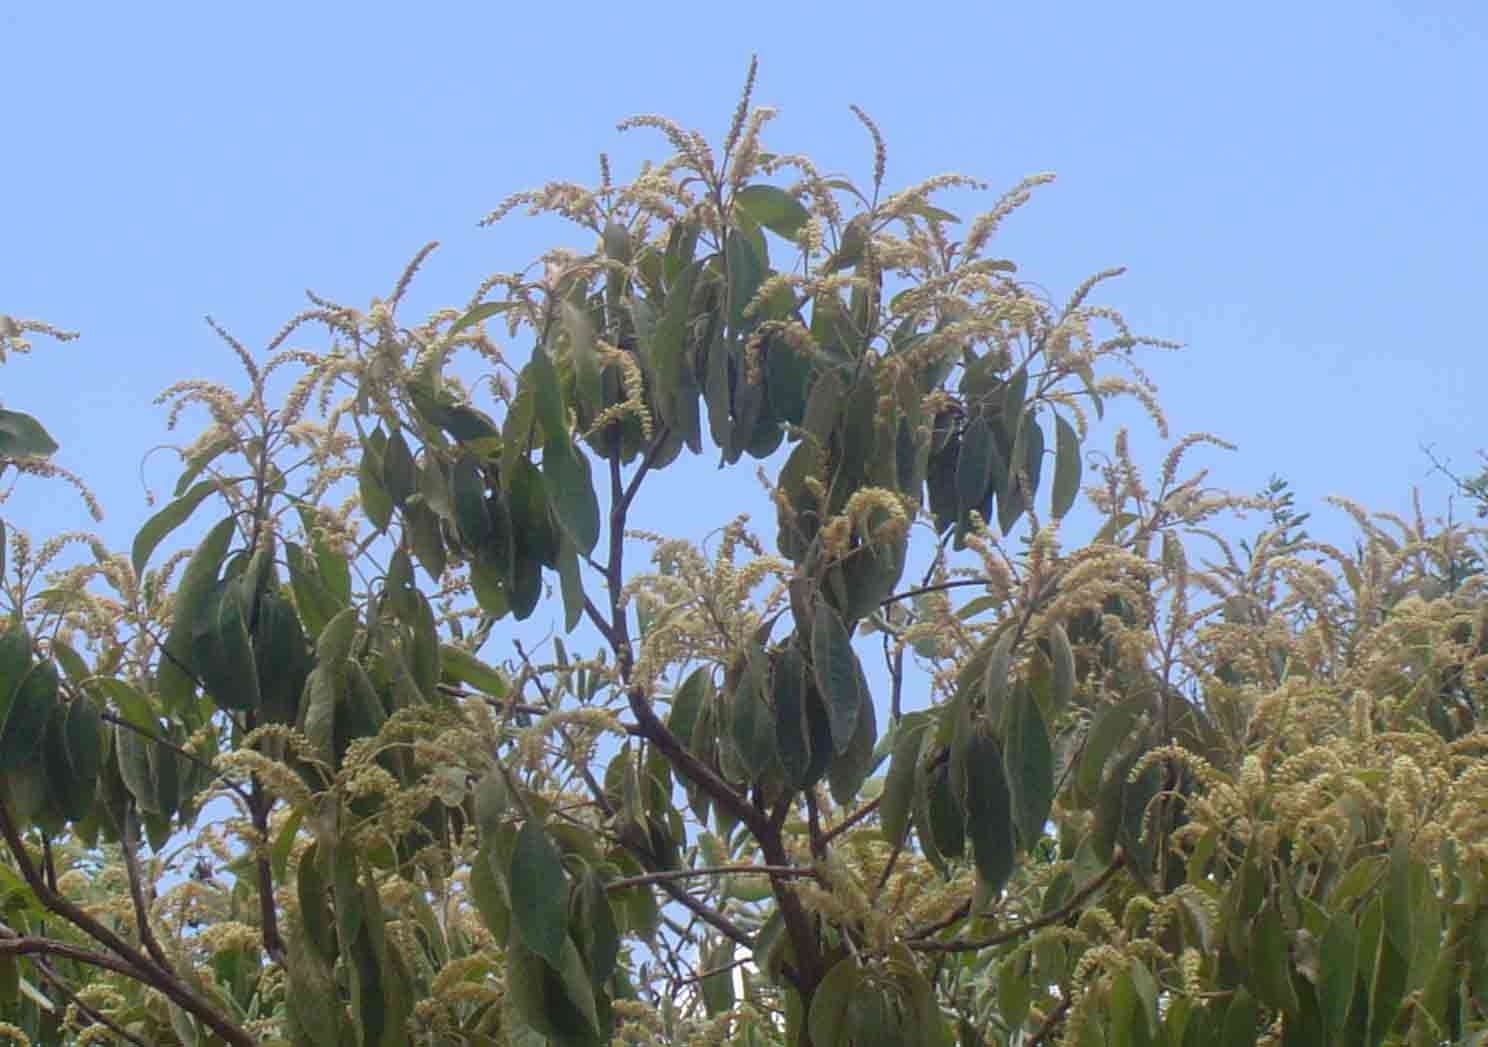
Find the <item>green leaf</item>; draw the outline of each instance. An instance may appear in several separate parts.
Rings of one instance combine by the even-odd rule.
[[[571,445],[566,436],[548,440],[544,450],[542,465],[544,481],[555,517],[562,528],[572,539],[578,552],[586,556],[593,551],[600,534],[600,512],[587,457]]]
[[[835,963],[818,984],[812,999],[807,1024],[813,1047],[847,1047],[850,1035],[847,1019],[849,1007],[855,995],[859,992],[863,979],[862,971],[854,957],[847,956]]]
[[[772,676],[775,738],[779,759],[789,788],[805,787],[812,760],[811,739],[805,704],[807,683],[805,662],[799,648],[793,642],[780,651]]]
[[[996,453],[991,426],[984,416],[979,414],[968,425],[962,438],[960,454],[956,464],[955,481],[958,519],[963,519],[969,510],[981,511],[991,477],[994,457]]]
[[[881,830],[885,840],[894,847],[902,844],[908,831],[914,799],[916,773],[926,731],[932,723],[926,712],[909,713],[901,718],[895,730],[894,743],[879,810]]]
[[[810,216],[806,208],[792,196],[780,188],[764,184],[757,184],[741,188],[733,197],[733,205],[755,222],[785,238],[793,240],[809,220]]]
[[[563,964],[562,950],[567,938],[568,885],[561,858],[540,821],[529,817],[518,833],[512,855],[510,881],[513,913],[519,935],[526,946],[558,969]]]
[[[844,806],[853,800],[874,766],[874,754],[877,737],[876,714],[872,698],[860,667],[855,665],[860,703],[853,734],[845,751],[836,755],[827,768],[828,781],[834,800]]]
[[[1053,803],[1055,788],[1054,759],[1045,721],[1037,703],[1027,688],[1019,686],[1008,705],[1004,754],[1014,822],[1026,850],[1032,851],[1040,840]]]
[[[1236,990],[1224,1017],[1218,1047],[1253,1047],[1257,1037],[1260,1012],[1255,1000],[1242,984]]]
[[[365,516],[378,532],[385,531],[390,523],[394,505],[392,497],[384,485],[382,478],[383,453],[386,445],[386,437],[380,429],[373,431],[363,443],[358,470],[358,487],[362,508]]]
[[[966,802],[967,834],[972,843],[975,866],[983,888],[995,898],[1014,869],[1016,844],[1009,789],[1001,755],[995,740],[983,731],[975,731],[972,737],[966,759]]]
[[[0,635],[0,730],[4,726],[11,708],[16,689],[25,677],[32,664],[32,641],[23,624],[13,620]]]
[[[1072,648],[1066,632],[1062,625],[1056,623],[1051,627],[1049,636],[1052,668],[1052,711],[1056,716],[1066,708],[1072,699],[1075,683],[1076,665]]]
[[[175,597],[172,628],[167,640],[158,671],[162,694],[168,704],[180,705],[190,697],[194,684],[186,671],[193,669],[191,652],[195,625],[202,620],[216,594],[218,574],[235,530],[234,517],[229,516],[214,526],[194,551],[181,575]]]
[[[446,333],[447,336],[452,336],[495,315],[503,313],[514,307],[515,303],[507,301],[481,303],[468,310],[452,324]]]
[[[32,417],[23,413],[0,409],[0,458],[49,457],[58,449],[58,445],[40,424]]]
[[[396,506],[403,507],[410,496],[418,490],[418,467],[400,428],[395,428],[388,438],[382,453],[382,486]]]
[[[444,643],[441,647],[440,666],[445,676],[457,683],[469,685],[486,694],[500,699],[507,693],[508,683],[504,674],[479,659],[464,648]]]
[[[199,504],[216,489],[216,485],[209,481],[200,483],[164,507],[146,522],[135,537],[132,548],[132,563],[136,578],[141,578],[146,564],[152,552],[168,534],[187,520]]]
[[[223,710],[242,710],[257,709],[261,702],[255,659],[249,638],[243,598],[237,579],[222,585],[203,611],[202,617],[192,623],[192,662],[203,685],[214,702]]]
[[[332,665],[323,663],[312,671],[307,680],[302,711],[303,720],[302,729],[318,757],[329,766],[335,767],[334,739],[335,735],[335,719],[339,682],[337,669]]]
[[[0,733],[0,767],[12,767],[32,759],[38,750],[46,733],[48,721],[56,704],[59,687],[59,677],[56,669],[50,661],[42,661],[32,666],[16,687]]]
[[[604,405],[601,372],[595,346],[595,335],[592,322],[588,312],[571,302],[563,301],[562,306],[563,323],[568,333],[576,387],[580,401],[588,411],[597,413]]]
[[[684,268],[668,290],[662,314],[650,339],[648,350],[654,378],[656,406],[665,423],[676,430],[683,419],[683,405],[680,400],[686,396],[696,397],[696,379],[687,352],[688,321],[693,288],[702,267],[702,262],[692,262]]]
[[[568,435],[567,421],[562,401],[558,377],[550,358],[543,347],[539,346],[533,348],[531,359],[524,371],[531,374],[536,418],[544,433],[546,440],[550,442]]]
[[[819,599],[816,604],[811,642],[814,679],[826,702],[834,751],[839,755],[846,751],[852,739],[863,699],[859,689],[857,662],[848,633],[840,617],[825,601]]]
[[[1126,739],[1140,716],[1148,707],[1146,696],[1138,696],[1114,705],[1106,706],[1098,716],[1086,740],[1075,776],[1076,796],[1087,804],[1094,798],[1099,788],[1106,763],[1119,744]]]
[[[763,692],[768,683],[768,660],[763,650],[755,650],[749,658],[748,664],[732,696],[731,711],[731,727],[733,740],[751,781],[757,781],[777,762],[779,754],[775,734],[775,719]]]
[[[1056,450],[1055,469],[1052,492],[1052,510],[1055,518],[1062,518],[1072,507],[1078,493],[1082,469],[1081,449],[1078,437],[1072,425],[1063,416],[1056,414]]]

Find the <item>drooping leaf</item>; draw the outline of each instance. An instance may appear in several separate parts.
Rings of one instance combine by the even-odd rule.
[[[1074,780],[1075,796],[1087,803],[1096,795],[1106,763],[1121,742],[1126,739],[1138,718],[1147,709],[1147,701],[1142,695],[1117,704],[1105,707],[1098,716],[1086,740]]]
[[[1056,414],[1056,447],[1055,470],[1052,493],[1052,509],[1054,518],[1061,518],[1071,509],[1078,493],[1082,469],[1081,449],[1078,437],[1072,425],[1063,416]]]
[[[381,478],[382,486],[395,506],[402,508],[408,499],[418,488],[418,467],[400,428],[395,428],[387,440],[382,453],[382,469]]]
[[[368,435],[362,446],[362,454],[358,469],[358,489],[363,512],[367,519],[379,533],[386,530],[391,520],[394,504],[392,496],[384,485],[382,474],[383,459],[387,438],[380,428]]]
[[[557,969],[563,964],[562,950],[567,938],[568,883],[559,853],[539,819],[529,818],[518,832],[511,859],[510,885],[515,923],[523,943]]]
[[[568,428],[557,373],[545,349],[538,345],[533,350],[531,359],[524,371],[532,376],[535,416],[548,442],[568,437]]]
[[[1004,755],[1014,823],[1025,850],[1032,851],[1040,840],[1053,803],[1056,782],[1053,754],[1045,721],[1037,703],[1026,687],[1019,687],[1011,699],[1007,710]]]
[[[914,798],[916,773],[926,731],[932,722],[926,713],[909,713],[902,718],[896,728],[893,747],[879,810],[881,830],[885,840],[896,847],[904,841],[909,827]]]
[[[1002,758],[995,741],[985,730],[973,733],[966,761],[966,806],[967,834],[972,844],[974,863],[983,888],[995,897],[1010,876],[1015,864],[1016,842],[1010,794]]]
[[[807,1025],[814,1047],[843,1047],[851,1041],[847,1020],[848,1010],[863,981],[863,973],[855,957],[847,956],[835,963],[818,985],[812,999]]]
[[[31,666],[15,688],[0,735],[0,767],[16,766],[33,758],[38,750],[47,730],[47,725],[56,704],[60,681],[57,671],[51,661],[41,661]]]
[[[799,788],[805,785],[812,758],[810,731],[805,705],[806,689],[806,670],[804,658],[796,644],[787,644],[776,659],[771,681],[774,701],[775,737],[779,758],[788,787]]]
[[[168,534],[187,520],[198,505],[217,488],[210,482],[201,482],[161,509],[146,522],[135,537],[132,548],[132,565],[137,578],[142,577],[145,566],[152,552]]]
[[[863,698],[859,691],[857,662],[848,633],[840,617],[824,600],[818,600],[815,608],[811,641],[814,679],[825,700],[831,729],[833,749],[839,755],[846,751],[853,736]]]
[[[555,517],[564,531],[572,540],[578,552],[587,556],[597,544],[600,531],[600,512],[587,457],[571,445],[566,436],[546,443],[543,458],[543,477]]]

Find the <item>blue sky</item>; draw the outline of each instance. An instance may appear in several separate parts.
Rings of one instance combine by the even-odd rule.
[[[106,503],[105,537],[123,549],[146,516],[139,462],[166,434],[153,395],[178,377],[235,377],[235,361],[200,319],[208,312],[253,346],[301,306],[304,287],[353,304],[383,293],[421,243],[442,240],[405,309],[461,304],[484,273],[517,268],[551,242],[554,226],[514,217],[487,231],[475,222],[507,194],[553,178],[591,179],[600,149],[624,172],[664,144],[645,132],[615,133],[619,118],[655,111],[721,135],[752,52],[762,60],[756,100],[782,109],[769,143],[866,177],[872,153],[847,105],[866,108],[888,139],[891,186],[954,169],[1003,187],[1036,170],[1060,175],[1000,233],[1001,251],[1058,298],[1090,271],[1121,263],[1131,271],[1103,294],[1142,332],[1187,343],[1184,353],[1146,356],[1176,433],[1206,429],[1239,444],[1238,454],[1205,453],[1217,483],[1248,492],[1277,471],[1292,481],[1304,509],[1337,492],[1377,508],[1405,509],[1414,482],[1439,509],[1448,491],[1419,448],[1430,443],[1464,469],[1488,440],[1484,403],[1488,366],[1475,315],[1488,274],[1488,211],[1483,204],[1483,100],[1488,97],[1488,9],[1473,3],[879,5],[867,3],[708,5],[385,4],[95,5],[11,2],[0,6],[0,120],[7,146],[0,203],[0,310],[83,331],[65,348],[44,343],[4,369],[0,400],[41,417],[64,447],[58,460],[81,474]],[[37,531],[85,525],[82,508],[54,488],[23,486],[3,514]],[[717,524],[738,486],[687,501],[699,532]],[[155,490],[168,491],[176,469],[164,455],[145,465]],[[755,484],[695,462],[688,483]],[[1136,426],[1137,448],[1153,463],[1161,452],[1148,427]],[[1338,514],[1323,513],[1314,530],[1345,534]]]

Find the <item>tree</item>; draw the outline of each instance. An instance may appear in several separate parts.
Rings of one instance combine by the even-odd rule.
[[[627,183],[552,183],[496,209],[558,212],[585,230],[592,246],[548,252],[531,271],[488,279],[465,306],[405,324],[398,309],[427,249],[364,311],[316,297],[257,355],[220,331],[243,365],[242,390],[191,380],[167,390],[171,425],[188,408],[206,413],[172,495],[120,556],[96,541],[10,539],[10,625],[0,637],[0,1009],[12,1042],[194,1044],[890,1044],[1479,1043],[1488,1030],[1481,701],[1485,607],[1475,578],[1423,590],[1481,536],[1460,527],[1356,516],[1361,542],[1352,555],[1307,537],[1282,485],[1257,498],[1227,497],[1179,471],[1207,433],[1179,439],[1148,482],[1117,431],[1109,455],[1090,448],[1109,401],[1133,397],[1165,431],[1153,390],[1132,359],[1145,340],[1090,297],[1106,270],[1055,304],[987,249],[998,226],[1046,177],[1026,179],[963,229],[931,196],[976,181],[948,175],[890,194],[878,128],[855,109],[874,146],[865,188],[760,144],[771,110],[749,107],[754,71],[720,147],[657,116],[624,123],[661,131],[674,153]],[[768,470],[774,535],[726,520],[708,543],[626,531],[651,476],[717,455],[723,468]],[[1234,553],[1213,522],[1231,510],[1270,507],[1272,524]],[[573,634],[535,647],[515,625],[542,611]],[[532,343],[520,368],[485,330],[495,320]],[[211,523],[193,549],[156,554],[195,515]],[[1083,482],[1094,533],[1071,542]],[[286,347],[314,327],[328,334],[324,351]]]

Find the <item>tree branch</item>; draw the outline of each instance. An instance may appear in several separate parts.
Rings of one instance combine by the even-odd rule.
[[[748,863],[661,871],[614,880],[606,884],[606,891],[616,891],[639,885],[728,874],[743,874],[817,878],[819,874],[816,869],[794,866],[765,866]]]
[[[184,1010],[197,1017],[232,1047],[253,1047],[254,1039],[184,984],[169,967],[162,966],[48,885],[33,862],[22,838],[7,810],[8,791],[0,782],[0,830],[26,883],[44,907],[64,919],[116,955],[117,959],[105,956],[99,965],[118,971],[139,982],[152,986]],[[81,950],[82,955],[74,957],[83,962],[94,962],[89,958],[100,955],[87,950]],[[69,954],[33,946],[28,951],[50,951],[58,955]]]

